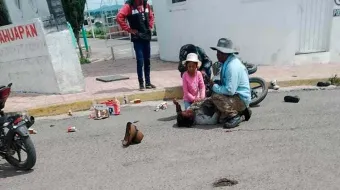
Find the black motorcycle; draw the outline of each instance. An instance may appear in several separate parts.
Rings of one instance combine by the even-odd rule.
[[[24,114],[5,114],[2,110],[4,107],[6,101],[10,94],[11,90],[12,83],[7,86],[0,86],[0,156],[13,166],[21,170],[29,170],[35,166],[36,160],[36,154],[34,145],[29,135],[29,128],[33,125],[35,120],[33,116],[29,117],[28,115]],[[22,157],[26,155],[26,160]]]
[[[251,89],[251,99],[250,106],[252,107],[257,105],[264,100],[268,93],[268,85],[264,79],[257,77],[249,77],[249,82]],[[244,62],[243,63],[246,67],[248,71],[249,76],[250,75],[254,74],[257,70],[257,66],[256,65]],[[256,91],[260,88],[261,92]]]

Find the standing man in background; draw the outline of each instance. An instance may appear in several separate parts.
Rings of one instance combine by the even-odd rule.
[[[154,16],[150,6],[146,0],[127,0],[125,4],[119,12],[117,16],[117,21],[121,28],[131,34],[131,40],[133,43],[137,61],[137,72],[140,90],[157,88],[151,83],[150,78],[150,62],[151,50],[150,43],[152,35],[151,31],[153,27],[154,23]],[[143,72],[143,66],[144,68],[145,83],[144,85]],[[127,20],[129,24],[129,27],[126,21]]]

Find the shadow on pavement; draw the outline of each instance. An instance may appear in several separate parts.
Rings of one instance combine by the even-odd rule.
[[[169,121],[176,120],[177,116],[175,115],[173,116],[163,118],[159,118],[158,121],[162,121],[165,122]]]
[[[2,163],[4,164],[0,164],[0,178],[4,178],[17,176],[22,175],[28,174],[34,171],[34,170],[25,171],[19,170],[18,170],[14,167],[7,163]]]

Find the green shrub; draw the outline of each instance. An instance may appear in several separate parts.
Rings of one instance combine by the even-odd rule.
[[[85,58],[81,58],[79,59],[81,64],[87,64],[91,63],[89,59]]]

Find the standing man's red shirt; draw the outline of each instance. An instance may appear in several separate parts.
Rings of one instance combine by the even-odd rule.
[[[131,30],[131,29],[128,25],[126,21],[126,17],[132,14],[132,10],[130,5],[129,4],[125,4],[119,12],[117,16],[117,21],[119,25],[120,25],[122,29],[128,32],[132,31]],[[149,28],[152,29],[154,24],[154,17],[153,13],[149,4],[148,3],[146,7],[149,11]],[[139,6],[138,9],[140,11],[142,11],[142,6]]]

